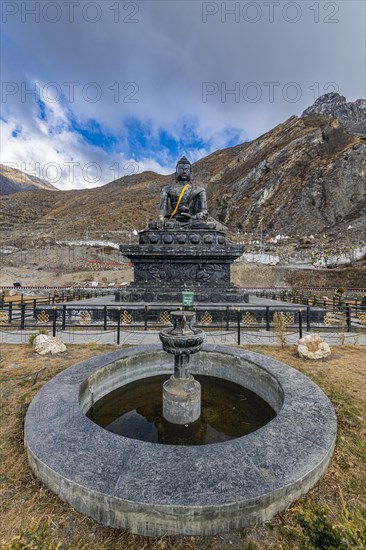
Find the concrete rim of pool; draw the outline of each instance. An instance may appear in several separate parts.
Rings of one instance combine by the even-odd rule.
[[[25,421],[25,444],[30,465],[35,475],[52,491],[77,510],[106,525],[148,536],[157,536],[169,534],[208,535],[230,531],[268,520],[314,486],[329,464],[335,445],[337,424],[333,406],[321,389],[307,377],[289,366],[266,356],[245,350],[225,346],[205,345],[192,362],[192,373],[214,376],[232,381],[253,391],[266,400],[278,415],[262,428],[242,437],[221,443],[199,446],[175,446],[144,442],[111,433],[89,420],[84,414],[97,400],[119,387],[133,381],[159,374],[171,374],[172,360],[157,344],[122,349],[94,357],[70,367],[45,384],[30,404]]]

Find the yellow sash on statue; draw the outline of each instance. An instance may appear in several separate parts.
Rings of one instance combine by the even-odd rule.
[[[177,212],[181,201],[187,189],[190,185],[189,183],[187,184],[186,184],[182,190],[178,199],[177,205],[176,206],[169,219],[172,219],[175,215]]]

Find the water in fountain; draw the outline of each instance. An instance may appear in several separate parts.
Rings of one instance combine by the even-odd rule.
[[[110,431],[130,438],[162,444],[191,445],[203,445],[225,441],[245,435],[259,428],[271,420],[275,415],[273,409],[263,400],[255,394],[239,385],[218,378],[195,375],[195,379],[201,384],[201,415],[198,421],[190,424],[182,425],[173,424],[165,420],[162,413],[162,384],[167,380],[167,376],[158,376],[134,382],[117,389],[95,403],[88,413],[88,417],[96,423]]]

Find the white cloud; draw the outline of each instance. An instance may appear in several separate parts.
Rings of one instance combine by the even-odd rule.
[[[57,187],[63,190],[75,188],[89,188],[102,185],[120,177],[147,170],[151,170],[164,174],[172,173],[172,168],[168,166],[162,166],[155,159],[147,158],[140,162],[117,153],[110,153],[99,147],[92,146],[86,143],[81,136],[72,130],[67,111],[60,103],[47,102],[46,109],[47,120],[43,120],[37,117],[30,119],[25,119],[22,124],[14,123],[15,115],[7,121],[2,121],[0,135],[2,145],[1,152],[1,162],[12,166],[20,170],[48,181]]]
[[[3,162],[56,163],[79,162],[72,184],[64,174],[60,187],[90,187],[114,179],[113,167],[117,162],[123,176],[123,166],[133,161],[133,147],[127,148],[126,123],[132,118],[149,125],[152,140],[157,139],[159,129],[164,129],[179,138],[182,133],[182,121],[193,120],[200,143],[187,151],[193,160],[227,145],[231,128],[239,133],[241,140],[256,138],[293,114],[300,114],[319,95],[332,90],[331,82],[350,101],[363,96],[365,75],[364,26],[365,4],[357,1],[323,3],[310,1],[276,3],[274,21],[270,24],[268,3],[259,2],[261,17],[255,24],[247,22],[242,13],[253,18],[253,11],[243,12],[246,2],[212,2],[219,12],[202,22],[202,11],[207,3],[180,1],[131,1],[127,10],[124,3],[106,0],[92,3],[83,0],[75,4],[75,20],[71,23],[66,2],[59,3],[62,17],[59,22],[51,23],[54,7],[41,14],[38,22],[20,12],[37,4],[43,9],[44,3],[29,1],[20,3],[18,14],[10,16],[3,28],[7,56],[3,65],[3,82],[16,86],[3,99],[4,124],[2,147]],[[121,153],[109,152],[83,142],[70,125],[70,110],[80,126],[94,119],[108,132],[119,136]],[[165,174],[175,169],[168,149],[154,159],[147,143],[145,156],[138,155],[140,169],[152,169]],[[25,93],[35,81],[39,82],[42,100],[47,104],[48,113],[47,122],[38,120],[36,97]],[[102,169],[101,179],[96,183],[81,169],[91,162],[97,163]],[[300,7],[301,17],[295,24],[285,20],[294,17],[294,11],[286,11],[289,4]],[[102,12],[100,21],[93,23],[87,20],[96,15],[88,5],[97,4]],[[222,11],[238,4],[241,9],[238,20]],[[47,98],[56,90],[63,94],[56,103]],[[212,83],[214,91],[204,98],[205,83]],[[117,4],[120,10],[118,23],[113,21]],[[23,130],[16,138],[11,136],[16,126]],[[298,90],[298,102],[290,100]],[[251,101],[257,91],[259,101]],[[332,14],[332,6],[339,10]],[[133,14],[133,5],[139,10]]]

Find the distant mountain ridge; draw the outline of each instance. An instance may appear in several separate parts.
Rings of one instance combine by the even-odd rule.
[[[209,213],[234,232],[256,231],[260,228],[272,234],[280,233],[300,236],[326,232],[340,238],[347,238],[349,224],[362,236],[366,221],[366,139],[359,131],[365,121],[365,99],[349,103],[340,94],[327,94],[320,98],[299,117],[293,116],[255,140],[215,152],[193,164],[194,184],[206,187]],[[45,190],[36,190],[2,197],[0,227],[6,228],[12,233],[20,231],[33,235],[57,234],[59,239],[64,235],[85,233],[88,229],[99,233],[145,228],[149,219],[156,219],[160,192],[163,186],[174,181],[174,175],[164,176],[149,171],[121,178],[98,188],[82,190],[52,192]]]
[[[59,191],[56,187],[44,180],[3,164],[0,164],[0,195],[7,195],[23,191],[39,189],[45,189],[53,191]]]

